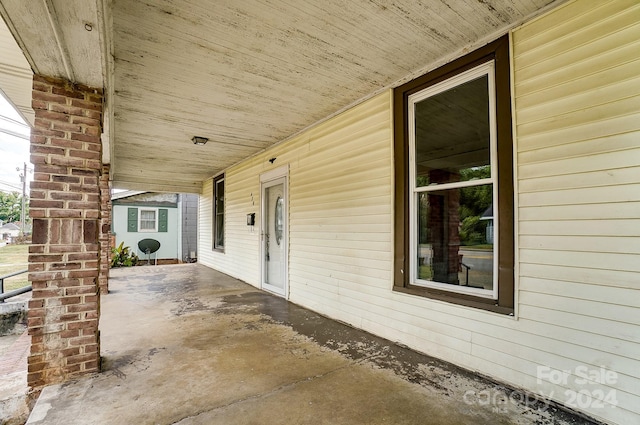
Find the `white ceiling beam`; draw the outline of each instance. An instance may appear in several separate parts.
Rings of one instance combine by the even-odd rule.
[[[115,158],[114,151],[114,116],[115,100],[114,65],[113,27],[112,0],[99,0],[97,9],[98,19],[98,29],[101,43],[102,61],[102,70],[104,81],[103,106],[103,129],[102,140],[103,144],[102,157],[103,164],[113,164]]]
[[[200,194],[202,191],[202,182],[196,182],[190,183],[178,182],[174,180],[166,180],[150,179],[134,177],[126,177],[120,178],[115,174],[112,181],[112,189],[121,189],[145,191],[164,192],[189,193]]]
[[[48,15],[47,16],[52,31],[55,38],[55,43],[60,56],[65,73],[65,77],[72,82],[76,82],[76,80],[71,63],[70,57],[66,45],[64,38],[63,38],[57,14],[54,6],[52,0],[43,0],[43,3]]]

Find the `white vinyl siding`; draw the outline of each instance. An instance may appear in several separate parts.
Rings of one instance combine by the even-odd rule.
[[[214,267],[213,255],[212,251],[213,245],[213,179],[208,179],[203,184],[202,191],[199,195],[198,200],[198,209],[199,213],[198,222],[198,262]]]
[[[225,173],[225,243],[224,252],[212,250],[213,236],[213,181],[210,179],[205,182],[200,196],[199,247],[199,262],[254,285],[258,284],[260,270],[258,261],[259,243],[259,235],[258,226],[246,226],[246,214],[254,212],[258,217],[259,209],[259,182],[258,178],[247,177],[246,173],[236,173],[232,175]],[[254,181],[257,188],[253,189]]]
[[[391,91],[387,91],[335,117],[225,171],[226,208],[225,253],[211,252],[212,181],[205,182],[200,203],[200,262],[259,286],[259,226],[246,226],[246,214],[256,213],[256,223],[260,223],[260,174],[288,164],[290,189],[289,300],[409,347],[560,402],[567,401],[565,390],[616,390],[618,408],[574,408],[616,425],[634,423],[640,418],[640,285],[640,186],[640,107],[637,94],[640,63],[640,5],[635,1],[592,2],[583,0],[568,3],[513,31],[514,90],[517,181],[517,246],[516,318],[393,291],[393,140]],[[562,386],[536,379],[539,365],[565,371],[584,365],[595,370],[602,366],[619,374],[615,385]]]
[[[579,2],[570,3],[514,32],[514,69],[519,198],[519,252],[520,268],[519,307],[520,323],[538,327],[557,347],[548,347],[549,355],[540,356],[541,364],[557,369],[574,369],[581,364],[593,369],[603,366],[617,373],[617,383],[588,385],[575,389],[615,391],[618,408],[584,408],[589,414],[620,424],[637,422],[640,414],[640,370],[638,362],[640,347],[640,164],[640,40],[640,4],[635,1]],[[564,386],[558,386],[553,397],[562,402],[567,400]]]
[[[392,255],[391,210],[392,203],[391,176],[389,92],[385,93],[339,116],[309,134],[309,148],[295,166],[291,166],[290,203],[291,218],[290,263],[290,300],[305,305],[360,327],[363,305],[353,305],[359,297],[350,295],[370,287],[390,288]]]

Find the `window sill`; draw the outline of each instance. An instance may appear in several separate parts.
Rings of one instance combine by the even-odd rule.
[[[410,295],[418,296],[445,302],[452,304],[479,309],[505,315],[514,315],[514,309],[509,307],[505,307],[497,305],[497,301],[493,299],[482,298],[477,296],[461,294],[437,289],[414,285],[400,286],[394,285],[393,290],[394,291]]]

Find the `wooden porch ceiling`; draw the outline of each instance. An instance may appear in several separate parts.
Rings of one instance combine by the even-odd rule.
[[[107,119],[112,175],[115,186],[129,189],[199,191],[203,180],[250,156],[386,88],[392,87],[494,38],[557,1],[547,0],[379,0],[357,1],[327,0],[322,2],[307,0],[138,0],[42,0],[37,8],[22,0],[3,0],[1,12],[36,73],[66,77],[84,84],[105,87],[108,105]],[[190,139],[196,135],[210,138],[205,146],[195,146]]]

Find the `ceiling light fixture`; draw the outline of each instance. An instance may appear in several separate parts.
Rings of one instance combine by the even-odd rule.
[[[197,136],[195,136],[191,139],[195,145],[205,145],[209,139],[205,137]]]

